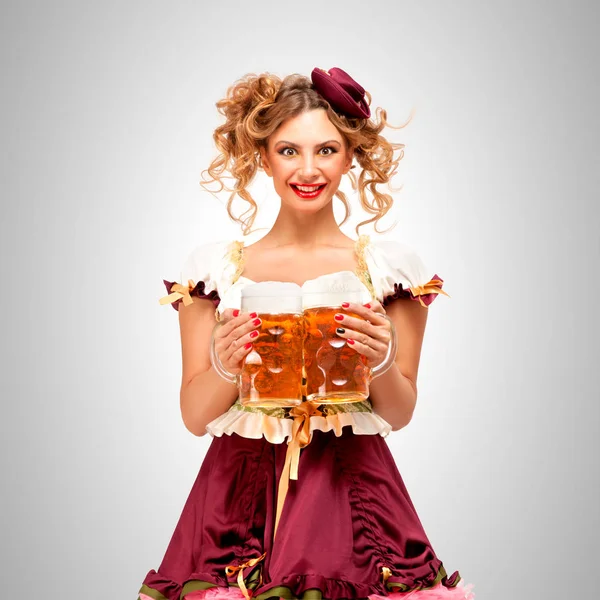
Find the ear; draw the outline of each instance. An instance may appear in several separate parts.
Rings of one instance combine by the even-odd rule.
[[[260,160],[262,167],[266,174],[270,177],[272,177],[272,174],[269,162],[268,161],[265,148],[261,146],[259,150],[260,152]]]
[[[344,165],[343,175],[344,173],[344,175],[348,173],[352,167],[352,164],[354,156],[354,149],[349,147],[346,151],[347,156],[346,157],[346,161]]]

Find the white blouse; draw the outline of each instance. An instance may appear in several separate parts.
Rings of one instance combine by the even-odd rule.
[[[355,272],[342,271],[323,275],[307,282],[302,287],[310,285],[311,290],[327,290],[341,273],[352,273],[362,285],[363,303],[375,298],[385,306],[399,298],[407,298],[419,302],[427,308],[439,294],[449,295],[442,290],[443,280],[426,265],[414,249],[405,243],[389,240],[372,241],[368,235],[362,235],[355,242],[355,252],[359,262]],[[160,299],[160,304],[171,304],[177,311],[181,302],[190,303],[193,296],[212,300],[218,318],[226,308],[241,308],[241,288],[254,282],[242,275],[244,264],[244,241],[220,241],[197,245],[184,261],[178,281],[162,280],[169,294]],[[291,440],[293,419],[286,408],[264,408],[243,406],[238,399],[230,409],[207,425],[207,431],[214,436],[236,434],[251,438],[265,437],[271,444]],[[373,411],[370,400],[356,403],[319,406],[322,415],[310,415],[310,430],[333,431],[340,437],[343,427],[350,426],[355,434],[378,434],[386,437],[392,426]]]

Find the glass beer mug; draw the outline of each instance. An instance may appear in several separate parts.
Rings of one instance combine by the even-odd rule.
[[[243,287],[241,291],[241,309],[245,312],[256,312],[262,323],[257,330],[260,335],[253,340],[253,349],[244,357],[240,374],[233,374],[227,371],[219,360],[215,350],[215,332],[222,324],[218,322],[213,331],[210,356],[211,362],[216,371],[225,379],[238,386],[240,402],[245,405],[260,407],[287,407],[301,404],[303,395],[302,382],[302,343],[303,337],[302,290],[297,284],[284,282],[260,282]]]
[[[392,364],[395,358],[397,347],[397,340],[394,327],[391,328],[391,337],[386,356],[382,363],[370,369],[366,358],[347,345],[346,339],[336,334],[336,329],[341,325],[333,319],[336,312],[359,318],[364,318],[341,307],[342,302],[364,303],[364,288],[351,271],[337,274],[330,279],[322,278],[306,283],[303,292],[303,309],[305,320],[304,355],[304,365],[306,372],[306,399],[322,404],[337,404],[363,401],[368,398],[370,381],[375,377],[385,372]]]

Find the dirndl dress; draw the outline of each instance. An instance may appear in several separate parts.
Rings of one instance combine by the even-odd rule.
[[[212,439],[160,565],[144,576],[137,600],[199,600],[203,598],[336,600],[393,598],[419,600],[451,599],[474,600],[473,584],[465,585],[458,571],[449,574],[429,541],[385,439],[392,427],[374,411],[369,400],[341,405],[318,405],[306,401],[294,408],[263,408],[244,406],[238,401],[206,427]],[[355,245],[359,268],[354,273],[364,287],[364,303],[376,297],[384,306],[402,297],[428,306],[442,291],[443,279],[429,271],[415,249],[394,240],[372,242],[369,236],[360,236]],[[171,304],[175,309],[195,296],[212,301],[217,312],[240,305],[242,287],[254,282],[242,276],[244,260],[244,242],[220,242],[198,245],[185,261],[179,281],[163,280],[169,294],[160,299],[161,304]],[[338,275],[333,272],[310,283],[326,286]]]

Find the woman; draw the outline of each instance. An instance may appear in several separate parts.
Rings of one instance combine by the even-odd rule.
[[[244,598],[375,598],[392,595],[398,598],[473,598],[456,571],[450,576],[434,553],[384,439],[391,430],[398,430],[410,423],[417,397],[417,375],[429,304],[442,292],[442,282],[406,244],[360,236],[355,241],[342,233],[334,217],[333,196],[349,204],[339,187],[342,176],[351,172],[354,158],[362,170],[357,182],[361,204],[374,217],[358,225],[378,221],[391,208],[392,198],[375,187],[389,181],[397,166],[393,151],[404,146],[388,142],[380,133],[387,123],[385,110],[376,124],[370,117],[370,95],[342,69],[313,70],[311,79],[295,74],[282,80],[269,74],[251,75],[235,83],[217,105],[226,120],[213,134],[220,153],[208,169],[213,181],[222,182],[222,174],[228,170],[236,181],[227,211],[249,232],[256,215],[256,204],[246,189],[260,167],[271,178],[282,205],[272,229],[250,247],[237,240],[198,245],[185,262],[180,282],[164,281],[169,294],[160,300],[179,310],[183,368],[180,401],[184,424],[194,435],[212,434],[212,441],[159,569],[149,571],[138,594],[141,599],[170,600],[217,596]],[[363,303],[348,303],[343,307],[360,317],[336,314],[337,334],[373,367],[384,360],[392,327],[397,331],[398,349],[393,366],[371,382],[368,401],[349,404],[316,406],[306,401],[296,408],[250,408],[239,403],[237,387],[219,376],[211,366],[209,345],[214,330],[216,354],[227,371],[237,373],[251,348],[261,319],[239,310],[241,288],[258,281],[285,281],[314,286],[350,270],[364,287]],[[230,205],[236,193],[251,205],[245,220],[233,216]],[[288,475],[291,446],[300,449],[296,481]]]

